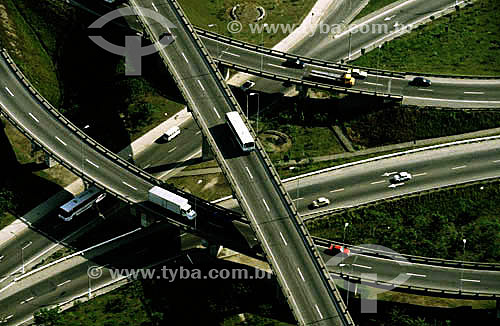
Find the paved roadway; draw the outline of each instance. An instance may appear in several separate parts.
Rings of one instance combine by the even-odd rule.
[[[170,29],[176,41],[161,51],[171,70],[184,89],[186,98],[191,108],[201,113],[201,122],[204,126],[203,131],[209,130],[217,145],[217,149],[223,156],[231,175],[235,178],[237,185],[235,190],[243,195],[242,204],[247,215],[263,242],[264,250],[267,254],[282,286],[285,296],[289,298],[291,305],[300,324],[341,325],[343,321],[325,278],[316,267],[313,256],[292,221],[285,203],[273,183],[259,153],[255,151],[246,156],[242,155],[227,137],[228,131],[224,119],[225,113],[234,110],[200,53],[169,2],[161,1],[129,1],[133,5],[158,11],[178,28]],[[166,31],[164,27],[152,21],[145,20],[156,39]]]

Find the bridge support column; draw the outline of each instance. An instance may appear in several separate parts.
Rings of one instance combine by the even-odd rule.
[[[301,85],[296,85],[296,89],[299,93],[299,99],[302,99],[307,98],[308,88],[307,86]]]
[[[204,161],[208,160],[213,159],[213,154],[209,146],[205,136],[203,136],[202,139],[202,160]]]
[[[47,167],[50,168],[58,164],[58,162],[52,158],[49,154],[45,153],[44,158],[44,162]]]
[[[30,155],[33,157],[37,151],[41,150],[41,149],[36,143],[32,142],[31,143],[31,151]]]
[[[500,299],[497,299],[496,302],[496,317],[499,321],[500,319]]]

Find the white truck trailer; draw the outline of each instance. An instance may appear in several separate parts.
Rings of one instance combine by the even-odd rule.
[[[187,199],[180,196],[162,188],[157,185],[149,190],[148,195],[148,199],[152,202],[175,213],[180,214],[186,217],[190,220],[196,219],[197,214],[191,207]]]

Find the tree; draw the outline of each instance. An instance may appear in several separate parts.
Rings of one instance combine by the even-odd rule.
[[[58,307],[51,309],[43,308],[39,311],[34,313],[34,321],[35,325],[40,326],[62,326],[63,324],[61,316],[59,314],[59,308]]]

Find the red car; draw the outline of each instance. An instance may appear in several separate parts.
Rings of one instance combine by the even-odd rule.
[[[343,246],[331,244],[330,248],[329,246],[329,251],[333,253],[335,251],[333,250],[338,250],[342,253],[347,254],[345,255],[350,255],[350,249],[347,248]]]

